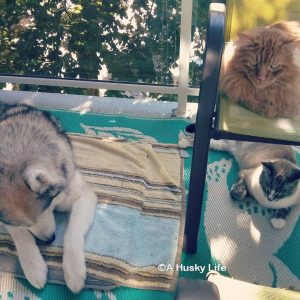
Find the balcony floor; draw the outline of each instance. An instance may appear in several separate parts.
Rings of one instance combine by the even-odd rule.
[[[229,196],[229,190],[237,175],[238,168],[231,156],[223,152],[210,151],[207,173],[205,203],[198,240],[198,253],[193,256],[182,253],[182,266],[192,266],[196,265],[205,267],[205,272],[182,271],[179,276],[204,279],[207,271],[215,269],[238,279],[270,286],[291,287],[300,289],[300,264],[297,254],[300,248],[300,221],[299,217],[300,206],[293,209],[285,228],[277,230],[271,227],[269,218],[272,212],[258,205],[254,201],[250,200],[243,203],[233,202]],[[106,134],[114,134],[121,128],[126,128],[126,138],[144,141],[177,144],[179,134],[189,122],[184,118],[129,116],[122,114],[91,114],[79,108],[79,112],[71,112],[69,119],[61,118],[63,113],[59,110],[52,110],[53,114],[60,118],[63,126],[67,131],[83,133],[86,127],[81,125],[99,124],[99,127],[106,128]],[[12,295],[11,299],[124,299],[137,300],[148,299],[169,300],[173,299],[173,294],[165,292],[132,289],[127,287],[121,287],[109,292],[103,292],[88,290],[75,297],[65,287],[49,283],[43,291],[33,290],[26,281],[17,279],[4,275],[0,275],[0,296],[5,299],[6,295]],[[184,170],[185,187],[188,191],[191,162],[191,149],[187,149],[189,157],[185,159]],[[124,130],[120,130],[117,137],[124,135]],[[300,161],[300,154],[296,153],[299,161]],[[4,101],[2,93],[0,100]],[[87,128],[96,132],[93,128]]]

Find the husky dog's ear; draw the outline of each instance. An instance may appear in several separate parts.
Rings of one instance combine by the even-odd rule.
[[[50,170],[47,170],[38,166],[33,165],[26,167],[23,173],[23,178],[25,183],[29,188],[33,192],[39,195],[47,194],[48,197],[53,198],[57,196],[63,189],[64,187],[62,183],[60,178],[56,175],[52,175]]]

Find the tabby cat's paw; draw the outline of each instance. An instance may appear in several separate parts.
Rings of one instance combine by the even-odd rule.
[[[230,195],[233,200],[241,200],[245,199],[245,198],[247,194],[247,190],[245,184],[243,180],[241,180],[236,183],[232,185],[230,192]]]
[[[280,229],[284,227],[286,224],[286,220],[282,218],[272,218],[271,221],[272,226],[276,229]]]

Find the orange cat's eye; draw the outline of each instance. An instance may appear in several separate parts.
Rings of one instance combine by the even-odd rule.
[[[270,67],[273,71],[279,69],[281,65],[277,64],[272,64]]]

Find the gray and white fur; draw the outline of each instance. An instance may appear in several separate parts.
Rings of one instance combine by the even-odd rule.
[[[280,228],[284,227],[286,223],[286,219],[291,207],[300,203],[300,186],[299,182],[300,176],[300,170],[297,164],[295,154],[291,146],[260,143],[222,140],[211,140],[210,148],[215,150],[226,151],[232,154],[238,162],[240,170],[236,183],[231,188],[230,194],[233,199],[242,200],[249,196],[253,198],[263,206],[270,208],[275,209],[271,222],[274,228]]]
[[[41,255],[35,239],[50,243],[55,237],[55,227],[54,210],[63,211],[70,211],[69,222],[64,237],[63,264],[64,275],[67,286],[74,292],[78,292],[83,288],[86,277],[86,270],[84,248],[85,236],[93,220],[97,201],[97,197],[84,181],[75,166],[71,143],[57,121],[47,113],[39,111],[27,105],[8,105],[0,102],[0,223],[5,226],[15,243],[20,263],[26,278],[35,288],[42,288],[47,280],[47,266]]]

